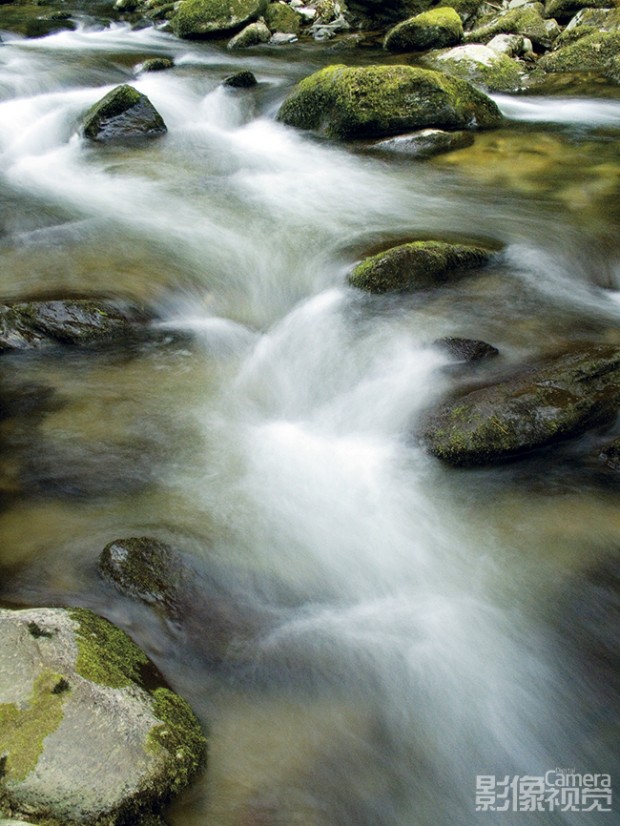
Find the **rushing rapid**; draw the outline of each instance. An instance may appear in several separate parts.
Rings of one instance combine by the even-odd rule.
[[[620,531],[613,480],[602,483],[586,464],[553,473],[549,456],[526,466],[464,472],[446,469],[425,453],[417,435],[425,413],[463,378],[433,342],[445,335],[485,339],[500,349],[503,368],[579,339],[619,342],[618,137],[595,128],[620,128],[618,101],[497,96],[509,124],[496,134],[477,136],[475,146],[429,163],[372,155],[360,147],[334,145],[280,125],[274,115],[289,86],[331,57],[311,48],[297,52],[296,62],[273,49],[245,59],[214,45],[183,42],[162,31],[83,27],[37,40],[9,40],[0,47],[0,282],[3,298],[96,292],[134,298],[157,306],[171,341],[130,355],[8,358],[3,379],[51,385],[64,404],[37,423],[31,473],[38,495],[21,495],[0,514],[2,599],[15,604],[86,604],[129,630],[211,730],[208,774],[168,814],[174,826],[288,823],[309,826],[443,826],[489,822],[489,813],[475,812],[477,775],[539,776],[556,767],[612,773],[617,769],[618,708],[600,701],[600,677],[580,673],[579,646],[565,630],[578,624],[568,586],[592,563],[617,547]],[[484,239],[505,248],[498,261],[473,280],[420,296],[369,299],[346,286],[347,271],[367,252],[407,238],[435,237]],[[117,535],[157,535],[192,555],[204,577],[203,600],[186,606],[186,625],[163,624],[143,606],[109,595],[94,572],[98,552]],[[79,134],[82,114],[115,85],[126,82],[147,95],[167,122],[168,135],[145,146],[89,146]],[[601,815],[558,810],[503,815],[502,824],[596,824]],[[248,65],[260,81],[255,92],[222,87],[224,76]],[[146,56],[174,56],[173,72],[140,73]],[[213,655],[209,633],[228,635],[226,651]]]

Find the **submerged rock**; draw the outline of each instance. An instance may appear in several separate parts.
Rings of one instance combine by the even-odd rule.
[[[132,336],[151,319],[143,309],[128,305],[121,305],[101,300],[76,299],[64,300],[21,302],[9,305],[0,306],[0,351],[34,349],[52,345],[90,345]]]
[[[448,132],[437,129],[426,129],[377,142],[369,147],[372,150],[403,154],[422,159],[470,146],[474,143],[474,135],[468,131],[458,131]]]
[[[522,84],[522,73],[517,62],[505,54],[500,54],[491,48],[481,44],[468,44],[453,48],[435,57],[432,62],[433,66],[454,76],[465,79],[490,91],[501,92],[510,92],[518,90]]]
[[[128,823],[142,824],[184,787],[205,761],[206,741],[187,703],[149,675],[149,689],[143,684],[142,673],[149,663],[144,653],[120,630],[86,609],[42,609],[16,611],[0,610],[0,751],[2,755],[0,779],[0,809],[8,815],[43,819],[47,826],[70,826],[87,823],[115,826]]]
[[[278,113],[278,120],[288,125],[306,129],[313,129],[335,138],[362,138],[387,136],[429,126],[452,129],[473,128],[489,128],[499,125],[502,119],[496,103],[466,82],[434,71],[402,65],[389,66],[350,67],[334,64],[306,78],[298,84],[285,100]]]
[[[493,346],[485,342],[480,340],[452,337],[445,337],[435,341],[434,345],[459,361],[468,362],[475,362],[495,357],[499,355],[499,350]]]
[[[433,9],[404,21],[393,28],[386,35],[384,46],[389,52],[397,52],[418,51],[455,45],[463,38],[463,27],[461,19],[454,9],[447,7]]]
[[[466,270],[482,266],[489,261],[494,252],[484,248],[436,241],[417,241],[395,247],[366,259],[356,266],[347,279],[352,286],[374,293],[398,292],[422,290],[436,287],[456,278]]]
[[[181,0],[177,12],[172,21],[173,30],[178,36],[188,38],[198,38],[233,31],[258,18],[264,12],[268,0]]]
[[[141,69],[144,72],[151,72],[168,70],[174,67],[174,63],[172,59],[164,57],[158,57],[145,60],[142,64]]]
[[[244,48],[249,48],[269,41],[271,35],[270,31],[263,21],[258,21],[248,25],[232,38],[227,45],[228,50],[232,50]]]
[[[424,436],[425,441],[432,454],[453,465],[479,465],[514,457],[583,433],[589,428],[615,416],[620,405],[620,348],[592,344],[551,360],[540,367],[523,371],[512,378],[495,385],[476,390],[444,404],[431,415]]]
[[[83,120],[83,135],[94,141],[100,142],[160,136],[168,130],[161,116],[147,97],[128,85],[121,85],[112,90],[86,113]]]

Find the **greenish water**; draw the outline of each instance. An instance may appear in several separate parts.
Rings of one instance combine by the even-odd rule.
[[[431,343],[446,334],[485,339],[502,352],[488,376],[579,340],[620,342],[620,244],[618,232],[620,104],[615,90],[598,85],[588,94],[519,98],[504,129],[477,135],[473,146],[422,164],[326,143],[275,124],[275,112],[289,87],[318,66],[343,57],[312,47],[235,56],[216,45],[182,42],[158,31],[70,31],[38,41],[10,41],[0,47],[0,294],[3,298],[94,293],[135,298],[159,309],[170,340],[128,350],[3,355],[0,385],[13,406],[0,424],[4,452],[0,465],[0,599],[8,605],[87,605],[130,632],[210,729],[210,770],[168,813],[172,826],[474,824],[491,816],[474,812],[476,774],[537,775],[557,766],[616,773],[619,708],[610,700],[608,672],[586,660],[589,638],[565,590],[592,566],[616,557],[620,538],[617,475],[598,461],[599,447],[618,433],[613,425],[562,449],[519,464],[464,473],[446,469],[427,456],[416,441],[416,424],[429,406],[462,381]],[[347,270],[368,250],[416,237],[481,238],[506,247],[499,265],[429,295],[369,300],[346,287]],[[181,623],[167,623],[114,591],[97,576],[96,558],[108,541],[133,534],[158,536],[194,559],[199,575]],[[77,135],[80,114],[115,83],[130,82],[149,95],[170,128],[163,140],[131,148],[88,146]],[[503,815],[500,824],[598,824],[614,814],[559,812]],[[224,76],[247,67],[260,79],[256,90],[238,93],[219,86]],[[174,71],[141,75],[135,67],[154,54],[175,57]]]

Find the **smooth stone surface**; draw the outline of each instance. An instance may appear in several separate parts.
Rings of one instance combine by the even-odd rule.
[[[445,337],[435,341],[434,346],[442,350],[458,361],[469,362],[476,362],[495,357],[499,355],[499,350],[493,346],[485,342],[480,340],[452,337]]]
[[[422,159],[470,146],[474,143],[474,135],[468,131],[460,131],[448,132],[436,129],[426,129],[420,131],[380,141],[368,148],[373,150],[397,153],[410,156],[415,158]]]

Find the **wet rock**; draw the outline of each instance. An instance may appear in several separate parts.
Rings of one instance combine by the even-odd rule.
[[[271,36],[271,32],[262,20],[248,25],[230,40],[226,47],[230,50],[253,47],[262,43],[267,43]]]
[[[566,45],[540,58],[536,67],[547,72],[599,72],[603,74],[609,74],[615,78],[616,74],[616,62],[620,49],[620,32],[594,32],[585,35],[572,44]]]
[[[9,816],[43,819],[47,826],[70,826],[87,823],[146,824],[174,794],[186,787],[197,770],[204,764],[206,743],[196,719],[185,702],[150,675],[148,690],[141,677],[148,664],[146,656],[122,631],[85,609],[41,609],[18,611],[0,610],[0,746],[3,756],[0,783],[0,808]]]
[[[397,52],[418,51],[455,45],[463,38],[463,27],[461,19],[454,9],[446,7],[433,9],[404,21],[393,28],[386,35],[384,46],[389,52]]]
[[[167,129],[163,119],[147,97],[128,85],[121,85],[112,90],[86,113],[83,120],[83,135],[91,140],[103,142],[107,141],[157,137],[165,133]]]
[[[520,35],[500,34],[492,38],[487,44],[488,48],[492,50],[499,55],[505,55],[509,57],[515,57],[532,51],[532,42]]]
[[[60,13],[51,5],[41,4],[2,4],[2,10],[0,20],[0,28],[31,38],[37,38],[65,30],[72,30],[76,28],[76,23],[69,19],[69,15]]]
[[[172,21],[173,30],[178,36],[188,38],[198,38],[233,31],[240,28],[245,24],[255,20],[264,12],[268,0],[181,0],[177,12]]]
[[[454,337],[445,337],[435,341],[434,345],[445,352],[458,361],[471,362],[476,362],[499,356],[499,350],[493,346],[483,341],[478,340]]]
[[[599,455],[601,461],[610,468],[616,471],[620,471],[620,438],[617,438],[603,447]]]
[[[264,18],[267,26],[271,32],[287,33],[299,36],[301,28],[302,17],[292,8],[284,3],[278,2],[272,2],[266,7]]]
[[[433,58],[432,65],[436,68],[480,86],[489,91],[498,92],[513,92],[521,88],[523,81],[523,76],[519,65],[516,61],[504,54],[499,54],[491,48],[481,44],[469,44],[456,47]]]
[[[398,246],[366,259],[356,266],[347,279],[352,286],[373,293],[399,292],[429,289],[442,285],[457,278],[468,270],[481,267],[488,262],[494,253],[482,247],[455,244],[438,241],[417,241]]]
[[[271,36],[269,40],[269,44],[278,46],[282,45],[286,45],[297,42],[298,38],[296,34],[292,34],[280,32],[276,32]]]
[[[152,72],[168,70],[174,67],[174,63],[172,59],[164,57],[152,58],[148,59],[142,63],[141,70],[144,72]]]
[[[133,537],[116,540],[106,546],[100,556],[99,567],[102,576],[113,583],[121,593],[162,609],[167,616],[177,615],[177,603],[183,583],[185,569],[184,565],[169,545],[149,537]]]
[[[34,349],[54,345],[75,345],[86,346],[134,336],[151,319],[141,308],[98,300],[76,299],[34,302],[21,302],[9,305],[0,305],[0,351]]]
[[[465,35],[465,41],[475,43],[485,43],[498,34],[519,34],[531,40],[534,45],[544,48],[549,48],[560,33],[560,29],[556,21],[543,19],[543,6],[539,3],[533,3],[525,6],[508,10],[499,14],[483,18],[480,25]]]
[[[431,415],[423,438],[432,454],[453,465],[480,465],[519,456],[538,448],[580,435],[591,427],[606,421],[616,415],[620,401],[620,349],[608,346],[591,345],[550,360],[538,368],[528,369],[501,383],[473,391],[444,404]]]
[[[467,131],[460,131],[448,132],[437,129],[427,129],[380,141],[368,148],[374,150],[409,155],[419,159],[423,159],[469,146],[474,143],[474,137],[472,133]]]
[[[334,65],[321,70],[301,81],[289,95],[279,110],[278,119],[285,124],[305,129],[313,129],[335,138],[363,138],[388,136],[430,126],[449,129],[488,128],[499,125],[502,119],[496,104],[485,95],[464,81],[429,70],[400,65],[391,66],[347,67],[343,65]]]
[[[224,79],[223,84],[225,86],[233,88],[250,88],[257,85],[257,80],[254,74],[250,71],[244,70],[229,76]]]

